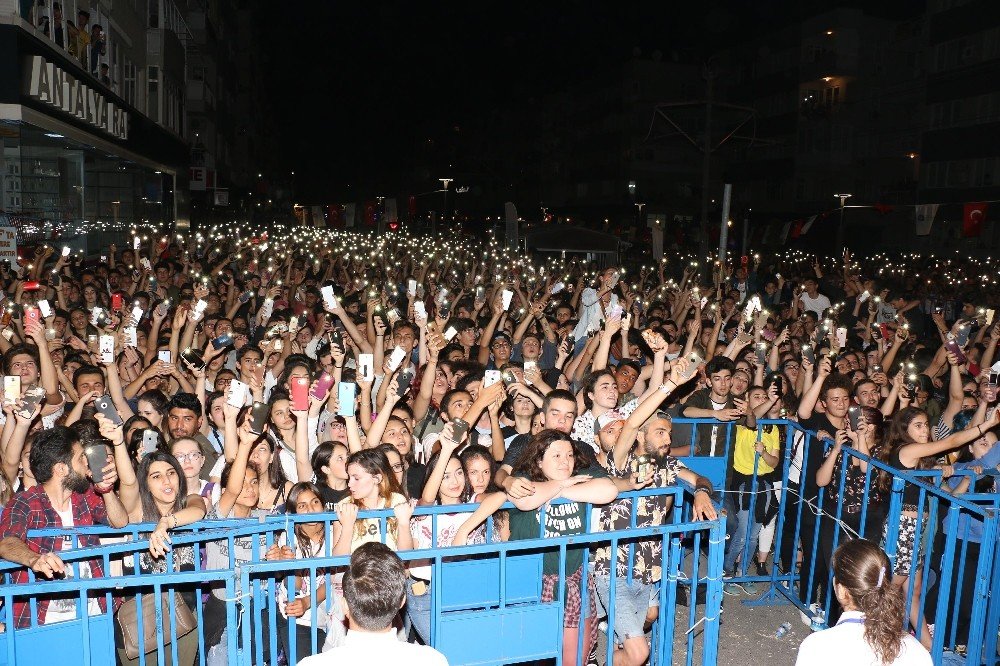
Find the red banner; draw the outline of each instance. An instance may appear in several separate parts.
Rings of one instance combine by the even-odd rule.
[[[977,237],[981,235],[983,224],[986,218],[988,207],[988,203],[983,203],[968,203],[964,205],[963,228],[963,237]]]
[[[364,205],[364,221],[365,225],[371,227],[375,226],[376,218],[376,201],[367,201]]]

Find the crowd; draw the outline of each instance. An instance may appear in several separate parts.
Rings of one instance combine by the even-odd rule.
[[[51,578],[70,573],[59,552],[100,543],[94,536],[60,539],[27,535],[36,528],[150,523],[149,550],[130,565],[145,572],[166,572],[168,550],[175,571],[191,570],[199,556],[210,570],[250,560],[249,547],[222,542],[172,548],[173,531],[202,520],[336,511],[334,523],[300,523],[265,553],[270,561],[368,553],[329,589],[300,576],[294,589],[276,589],[282,615],[297,618],[296,654],[290,654],[286,622],[277,631],[288,664],[310,655],[310,599],[323,606],[320,641],[332,654],[385,620],[386,608],[372,610],[373,595],[396,599],[396,587],[371,581],[371,541],[397,551],[483,542],[487,539],[537,538],[542,506],[545,535],[582,534],[587,503],[599,505],[591,529],[616,530],[665,523],[671,514],[666,497],[618,498],[625,491],[690,483],[694,519],[727,518],[726,577],[741,570],[766,576],[773,548],[786,570],[812,557],[813,540],[774,535],[780,493],[751,494],[751,483],[813,497],[822,487],[835,504],[846,464],[842,522],[803,513],[803,532],[820,523],[819,574],[850,559],[833,553],[835,533],[845,524],[878,544],[888,509],[888,474],[877,474],[867,489],[865,463],[842,453],[847,446],[901,470],[940,468],[950,492],[993,491],[998,420],[995,357],[1000,334],[989,305],[957,282],[972,266],[932,258],[912,259],[908,273],[885,258],[742,257],[727,265],[689,258],[626,269],[514,252],[488,240],[363,235],[299,229],[244,238],[232,228],[206,235],[135,235],[133,244],[87,257],[41,244],[22,265],[2,269],[5,300],[0,341],[4,370],[0,484],[0,556]],[[580,635],[590,659],[614,579],[617,608],[606,632],[615,642],[615,664],[642,665],[650,655],[645,633],[658,616],[660,543],[652,540],[591,554],[569,548],[563,572],[554,553],[543,560],[543,599],[555,599],[560,572],[565,575],[564,663],[576,663]],[[892,572],[877,547],[840,575],[829,621],[867,622],[884,630],[862,632],[867,649],[885,664],[921,653],[900,631],[904,590],[912,577],[921,596],[913,534],[925,511],[908,488]],[[429,641],[431,567],[411,562],[398,606],[414,641]],[[226,663],[226,593],[219,588],[205,602],[202,631],[209,664]],[[785,429],[759,420],[792,419],[830,444],[805,459],[800,446],[784,478]],[[53,623],[77,616],[73,599],[14,606],[14,623]],[[683,456],[726,456],[726,423],[736,426],[723,489],[684,466]],[[477,510],[438,515],[436,534],[415,506],[477,504]],[[200,646],[195,632],[178,637],[178,663],[193,664]],[[927,624],[916,605],[907,614],[920,643],[930,646]],[[137,663],[141,656],[120,634],[119,663]],[[395,516],[383,525],[357,512],[390,508]],[[80,575],[103,577],[102,562],[93,560]],[[679,416],[717,420],[692,426],[673,422]],[[753,593],[749,585],[726,584],[727,594]],[[429,651],[412,663],[438,663]]]

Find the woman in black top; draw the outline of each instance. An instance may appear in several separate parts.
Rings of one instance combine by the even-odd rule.
[[[923,409],[908,407],[899,411],[891,422],[887,444],[889,451],[888,463],[895,468],[905,471],[932,469],[939,455],[975,440],[985,432],[1000,424],[1000,409],[994,410],[993,414],[982,424],[952,434],[942,440],[932,441],[928,415]],[[919,506],[920,487],[912,483],[907,483],[903,491],[903,510],[900,517],[893,582],[907,590],[911,569],[915,578],[910,613],[911,624],[918,629],[918,638],[924,646],[930,649],[931,639],[927,626],[920,614],[921,578],[919,549],[921,545],[914,542],[918,524],[923,522],[922,533],[927,531],[925,508]]]

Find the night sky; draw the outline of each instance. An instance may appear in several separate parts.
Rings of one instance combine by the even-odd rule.
[[[448,167],[415,146],[474,123],[478,114],[539,95],[566,82],[584,80],[595,66],[627,61],[638,46],[646,56],[655,50],[687,62],[697,62],[760,29],[792,23],[803,15],[831,7],[830,3],[777,0],[636,3],[558,2],[550,3],[479,0],[468,3],[309,2],[260,12],[267,66],[262,83],[269,93],[280,149],[273,168],[296,172],[295,193],[300,201],[346,201],[384,191],[398,192],[440,185],[420,178]],[[856,6],[877,4],[879,15],[896,18],[919,11],[923,3],[915,0],[843,3]]]

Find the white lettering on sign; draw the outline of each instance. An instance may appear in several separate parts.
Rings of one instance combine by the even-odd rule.
[[[0,227],[0,261],[7,261],[11,267],[17,267],[17,252],[16,227]]]
[[[127,110],[117,107],[96,90],[78,80],[41,56],[32,56],[29,60],[28,87],[26,95],[60,109],[120,139],[128,139],[129,120]]]

